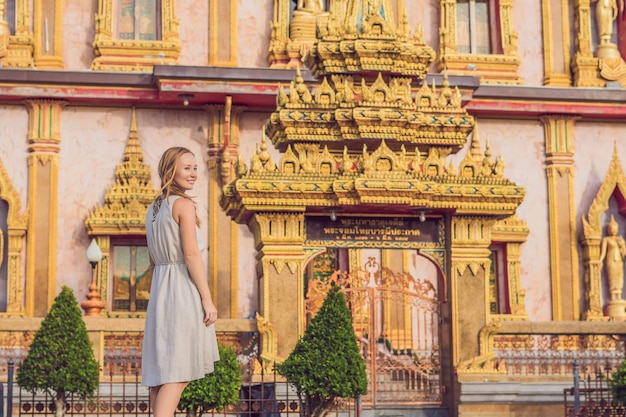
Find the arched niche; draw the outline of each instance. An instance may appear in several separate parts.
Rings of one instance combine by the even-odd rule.
[[[605,307],[606,303],[602,296],[602,277],[603,265],[601,259],[601,245],[608,218],[605,214],[609,209],[610,199],[614,198],[617,204],[619,214],[626,219],[626,179],[616,147],[613,153],[610,165],[604,180],[597,193],[586,215],[583,215],[582,222],[583,230],[580,240],[583,252],[584,268],[584,292],[586,308],[582,317],[587,320],[600,320],[617,319],[612,314],[608,316]]]
[[[0,230],[1,243],[0,248],[0,266],[6,265],[7,280],[6,285],[6,310],[0,313],[0,317],[19,317],[24,316],[24,291],[22,254],[26,234],[28,217],[26,212],[21,213],[21,203],[19,195],[15,189],[1,159],[0,160],[0,200],[6,203],[6,230]]]

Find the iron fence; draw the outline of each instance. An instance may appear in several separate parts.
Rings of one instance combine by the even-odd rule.
[[[67,397],[65,415],[73,417],[148,417],[150,413],[149,389],[140,385],[139,366],[127,367],[131,372],[120,379],[120,375],[111,373],[108,381],[103,382],[102,378],[94,397],[85,399],[72,394]],[[206,416],[269,417],[283,417],[301,414],[302,403],[292,387],[277,374],[276,367],[272,367],[273,371],[268,373],[262,371],[251,380],[242,383],[240,390],[238,403],[229,406],[222,410],[217,410],[206,407],[200,410],[200,414]],[[7,417],[41,417],[54,415],[56,410],[55,398],[45,393],[30,394],[15,385],[13,401],[7,399]],[[329,415],[337,417],[354,417],[356,413],[356,401],[348,400],[337,401]],[[177,409],[175,416],[190,416],[189,410]],[[245,369],[244,373],[251,373],[253,369]],[[252,362],[248,367],[255,367]]]
[[[611,377],[612,371],[611,367],[607,365],[603,367],[596,366],[592,367],[585,366],[581,368],[577,362],[574,362],[573,370],[574,378],[574,386],[564,390],[564,395],[565,417],[622,417],[626,416],[626,405],[619,404],[614,401],[609,383]]]

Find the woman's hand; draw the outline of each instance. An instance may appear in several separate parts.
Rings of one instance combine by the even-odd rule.
[[[205,326],[209,326],[213,324],[217,321],[217,311],[212,301],[213,300],[207,300],[207,301],[202,303],[204,312],[204,318],[203,323],[204,321]]]

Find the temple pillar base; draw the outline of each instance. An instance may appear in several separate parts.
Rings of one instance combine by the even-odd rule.
[[[626,321],[626,300],[610,300],[607,305],[604,312],[606,316],[610,317],[612,321]]]

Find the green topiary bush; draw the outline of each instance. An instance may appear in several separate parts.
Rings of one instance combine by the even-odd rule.
[[[17,371],[16,381],[19,386],[29,392],[34,393],[38,391],[46,392],[55,398],[56,416],[60,417],[64,415],[66,407],[66,397],[70,394],[76,394],[83,398],[92,397],[98,386],[99,380],[99,366],[96,360],[78,304],[72,290],[68,286],[63,286],[62,290],[55,299],[54,303],[35,334],[34,338],[24,362]]]
[[[626,360],[625,358],[622,364],[611,376],[610,383],[613,399],[615,403],[626,405]]]
[[[224,346],[218,342],[220,360],[216,362],[214,372],[201,379],[193,381],[186,387],[181,396],[178,406],[179,410],[186,410],[188,416],[193,416],[200,417],[205,410],[214,409],[220,411],[228,405],[237,404],[239,400],[238,396],[241,384],[241,379],[240,366],[235,353],[234,349]]]
[[[295,387],[304,407],[303,416],[322,417],[337,398],[354,398],[367,393],[367,378],[364,360],[360,353],[349,310],[344,294],[340,291],[340,287],[335,285],[328,293],[322,306],[285,362],[278,366],[278,371]]]

